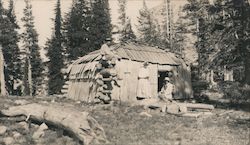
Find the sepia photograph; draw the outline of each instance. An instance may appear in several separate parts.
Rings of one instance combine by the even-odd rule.
[[[0,145],[250,145],[250,0],[0,0]]]

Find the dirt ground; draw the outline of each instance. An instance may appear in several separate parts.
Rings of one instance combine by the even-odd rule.
[[[96,105],[76,102],[65,99],[55,99],[55,102],[50,98],[35,99],[30,97],[25,99],[30,102],[55,103],[59,105],[70,106],[74,106],[79,109],[84,111],[88,111],[92,117],[94,117],[104,129],[107,137],[108,142],[103,145],[250,145],[249,139],[250,137],[250,112],[246,111],[236,110],[217,109],[213,110],[213,115],[195,118],[187,117],[182,117],[160,112],[157,110],[150,110],[148,113],[152,116],[140,115],[140,113],[145,111],[142,106],[131,106],[131,104],[115,102],[111,105]],[[0,116],[0,126],[5,126],[8,128],[5,134],[0,135],[0,144],[3,144],[5,138],[9,137],[13,138],[12,145],[31,145],[35,144],[44,145],[78,145],[79,143],[69,135],[62,130],[49,126],[49,130],[45,131],[45,136],[38,141],[33,139],[32,135],[37,129],[39,123],[28,122],[28,129],[24,129],[17,120],[14,121]],[[24,99],[22,98],[10,97],[12,98],[4,98],[0,100],[0,109],[4,109],[15,104],[13,102],[18,99]],[[18,138],[13,137],[16,132],[21,133]],[[222,114],[227,111],[229,113]]]

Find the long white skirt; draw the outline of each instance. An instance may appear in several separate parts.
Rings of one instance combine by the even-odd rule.
[[[151,98],[151,90],[150,83],[148,79],[139,79],[137,89],[137,97],[142,98]]]

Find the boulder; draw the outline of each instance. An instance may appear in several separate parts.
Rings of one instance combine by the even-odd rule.
[[[26,122],[22,121],[24,122],[19,122],[18,125],[19,126],[26,131],[30,130],[29,129],[29,126]]]
[[[37,129],[39,128],[39,125],[35,124],[34,125],[32,122],[31,127]]]
[[[14,143],[14,139],[11,137],[7,137],[3,139],[3,143],[6,145],[12,145]]]
[[[42,130],[43,131],[48,129],[48,126],[44,123],[43,123],[40,125],[38,130]]]
[[[45,134],[45,132],[44,131],[48,129],[48,126],[44,123],[42,123],[39,127],[37,131],[35,131],[32,137],[34,137],[32,138],[36,140],[44,136]]]
[[[180,113],[179,110],[180,112],[179,108],[180,110],[179,105],[175,104],[171,103],[173,104],[168,105],[167,108],[167,112],[171,114],[179,114]]]
[[[4,135],[6,133],[7,129],[7,127],[5,126],[0,126],[0,135]]]
[[[19,132],[15,131],[13,132],[12,132],[14,140],[15,139],[17,139],[21,137],[22,136]]]

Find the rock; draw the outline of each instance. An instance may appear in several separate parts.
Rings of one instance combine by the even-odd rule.
[[[45,132],[41,130],[37,130],[36,133],[35,131],[32,137],[35,141],[36,140],[44,136],[45,134]]]
[[[7,127],[5,126],[0,126],[0,135],[4,135],[6,133],[7,129]]]
[[[48,104],[48,101],[41,101],[42,104]]]
[[[178,105],[176,104],[171,104],[167,106],[167,112],[171,114],[179,114],[179,109],[180,109]]]
[[[43,123],[40,125],[38,130],[42,130],[43,131],[48,129],[48,126],[44,123]]]
[[[14,139],[11,137],[7,137],[3,139],[3,143],[6,145],[12,145],[14,143]]]
[[[179,105],[180,112],[183,113],[187,113],[188,111],[187,107],[182,105]]]
[[[39,128],[39,125],[35,124],[34,125],[32,122],[31,127],[37,129]]]
[[[54,97],[51,101],[51,103],[55,103],[55,99]]]
[[[152,117],[152,115],[146,112],[141,112],[140,114],[141,116]]]
[[[39,127],[37,131],[35,131],[32,137],[34,137],[32,138],[36,140],[44,136],[45,134],[45,132],[44,131],[48,129],[48,126],[44,123],[42,123]]]
[[[13,102],[17,105],[24,105],[29,104],[29,102],[25,100],[16,100]]]
[[[15,131],[13,133],[12,131],[13,137],[13,138],[17,139],[22,136],[21,135],[19,132]]]
[[[29,125],[25,122],[24,121],[17,124],[22,128],[27,131],[29,130]]]

